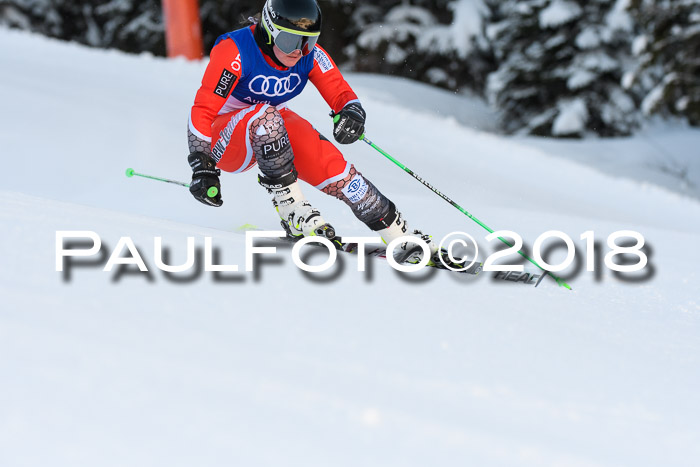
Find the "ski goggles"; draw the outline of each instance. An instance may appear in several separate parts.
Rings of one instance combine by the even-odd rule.
[[[290,54],[296,50],[300,50],[303,55],[307,55],[312,51],[316,44],[321,32],[306,32],[293,30],[276,25],[272,22],[266,8],[263,12],[264,17],[262,22],[270,38],[274,40],[274,44],[285,54]]]

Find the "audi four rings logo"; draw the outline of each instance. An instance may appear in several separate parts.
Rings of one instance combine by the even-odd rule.
[[[270,76],[259,75],[252,79],[249,84],[250,91],[258,95],[263,95],[267,97],[280,97],[292,92],[300,85],[302,81],[299,75],[295,73],[293,73],[288,76],[281,78]]]

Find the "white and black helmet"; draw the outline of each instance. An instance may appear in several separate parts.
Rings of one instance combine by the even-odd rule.
[[[322,17],[320,8],[315,0],[267,0],[262,11],[261,22],[267,33],[269,45],[273,43],[284,53],[289,54],[299,49],[305,56],[312,51],[320,35]]]

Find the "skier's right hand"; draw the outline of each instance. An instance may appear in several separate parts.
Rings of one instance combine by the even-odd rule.
[[[201,152],[193,152],[188,157],[188,162],[193,171],[192,180],[189,189],[194,198],[206,205],[217,207],[222,205],[220,181],[219,180],[220,170],[216,168],[215,161],[209,156]]]

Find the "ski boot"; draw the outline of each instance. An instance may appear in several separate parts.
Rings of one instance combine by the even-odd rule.
[[[336,248],[341,249],[343,245],[340,239],[336,236],[335,229],[323,218],[318,209],[314,208],[303,194],[297,178],[297,174],[295,170],[286,175],[275,179],[259,175],[259,182],[273,197],[273,203],[281,219],[281,225],[289,238],[296,240],[310,236],[321,236],[330,240]]]
[[[430,257],[427,266],[443,269],[448,269],[457,270],[464,269],[468,264],[460,258],[455,258],[456,261],[452,261],[449,257],[448,251],[444,248],[440,249],[439,246],[430,235],[425,234],[419,230],[415,230],[409,234],[406,222],[402,217],[400,212],[396,211],[396,219],[387,227],[377,232],[385,243],[388,244],[395,239],[403,236],[414,237],[421,240],[429,246]],[[423,259],[425,252],[420,243],[409,241],[404,241],[398,246],[394,248],[393,255],[394,260],[400,264],[419,264]]]

